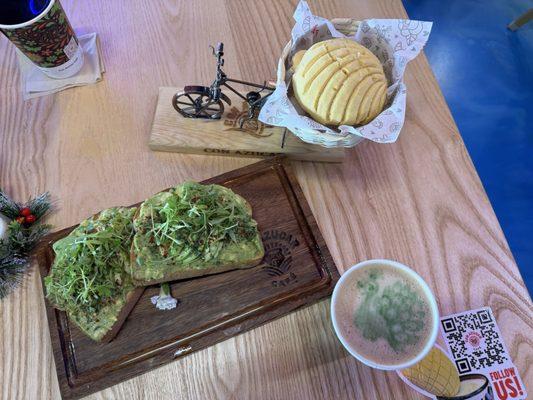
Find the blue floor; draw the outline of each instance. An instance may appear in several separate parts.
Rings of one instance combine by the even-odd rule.
[[[514,32],[507,30],[506,25],[533,6],[533,1],[523,0],[403,0],[410,19],[434,21],[432,33],[425,49],[427,56],[493,206],[530,294],[533,294],[533,21]]]

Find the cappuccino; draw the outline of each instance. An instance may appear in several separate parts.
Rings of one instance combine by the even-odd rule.
[[[417,277],[402,269],[387,263],[370,263],[354,270],[340,282],[336,290],[335,306],[333,311],[338,333],[355,352],[373,364],[392,368],[407,364],[423,352],[435,331],[434,322],[437,316],[433,315],[435,307],[428,296],[429,291],[425,290]]]

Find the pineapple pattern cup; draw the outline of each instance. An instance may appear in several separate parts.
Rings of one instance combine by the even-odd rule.
[[[83,52],[71,25],[59,1],[51,0],[50,5],[35,19],[22,24],[14,25],[0,25],[0,31],[27,57],[46,74],[53,78],[65,78],[78,72],[83,65]]]
[[[416,386],[436,396],[442,396],[451,397],[458,393],[460,386],[460,382],[459,375],[452,361],[437,347],[433,347],[425,358],[418,363],[411,367],[401,371],[404,377]]]

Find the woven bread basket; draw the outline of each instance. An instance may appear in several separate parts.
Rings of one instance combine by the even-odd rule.
[[[319,145],[330,148],[335,147],[352,147],[365,140],[364,138],[353,134],[341,135],[340,133],[336,135],[310,128],[291,128],[290,130],[301,139],[306,142]],[[354,19],[342,18],[330,20],[338,31],[347,36],[353,36],[357,30],[360,22]],[[287,72],[285,66],[290,64],[286,62],[293,44],[291,39],[284,48],[279,61],[278,70],[278,79],[286,80]]]

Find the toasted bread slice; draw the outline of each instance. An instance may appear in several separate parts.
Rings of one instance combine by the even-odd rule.
[[[136,231],[132,244],[131,255],[130,273],[136,285],[147,285],[223,272],[234,269],[249,268],[258,264],[264,256],[264,248],[255,222],[252,217],[252,208],[246,200],[229,189],[218,185],[203,185],[192,182],[187,182],[177,187],[157,194],[143,203],[139,208],[134,218],[134,227]],[[158,232],[160,228],[155,227],[168,222],[170,217],[162,216],[159,211],[171,203],[175,203],[186,196],[189,190],[197,190],[193,193],[208,193],[212,196],[220,196],[220,204],[233,208],[242,218],[243,234],[221,241],[220,248],[214,257],[210,258],[209,251],[197,243],[202,243],[202,238],[182,244],[182,238],[170,237],[162,240],[155,238],[153,232]],[[184,229],[188,229],[190,221],[186,217],[181,221],[179,217],[171,222],[184,225]],[[209,226],[216,225],[211,221],[206,221],[204,231],[206,236],[205,241],[211,232]],[[169,244],[179,250],[173,251],[168,249]],[[190,210],[182,210],[187,217]],[[202,200],[196,199],[200,204]],[[192,234],[196,233],[191,229]]]
[[[55,259],[49,275],[45,279],[48,299],[54,307],[66,312],[70,320],[76,324],[87,336],[96,341],[109,342],[116,336],[134,306],[144,291],[144,287],[136,287],[124,267],[129,264],[129,250],[133,233],[132,219],[136,209],[120,208],[109,208],[84,221],[66,237],[54,243]],[[89,297],[88,303],[79,302],[77,298],[80,291],[85,289],[87,285],[94,285],[95,289],[91,294],[100,298]],[[116,235],[121,239],[115,239],[110,247],[98,249],[102,235]],[[86,283],[73,291],[64,291],[64,287],[72,285],[76,287],[76,282],[84,279]],[[91,241],[91,249],[82,256],[81,243]],[[104,279],[108,289],[101,289]],[[102,268],[109,268],[109,273],[102,272]],[[100,258],[98,267],[94,267],[97,263],[96,258]],[[112,281],[108,280],[108,275],[113,275]],[[97,294],[100,289],[101,295]]]
[[[77,313],[75,314],[67,312],[70,320],[73,321],[82,332],[95,341],[99,342],[108,343],[112,341],[117,335],[131,311],[144,292],[144,287],[137,286],[132,286],[129,291],[125,291],[111,304],[106,306],[97,313],[93,314],[87,313]]]

